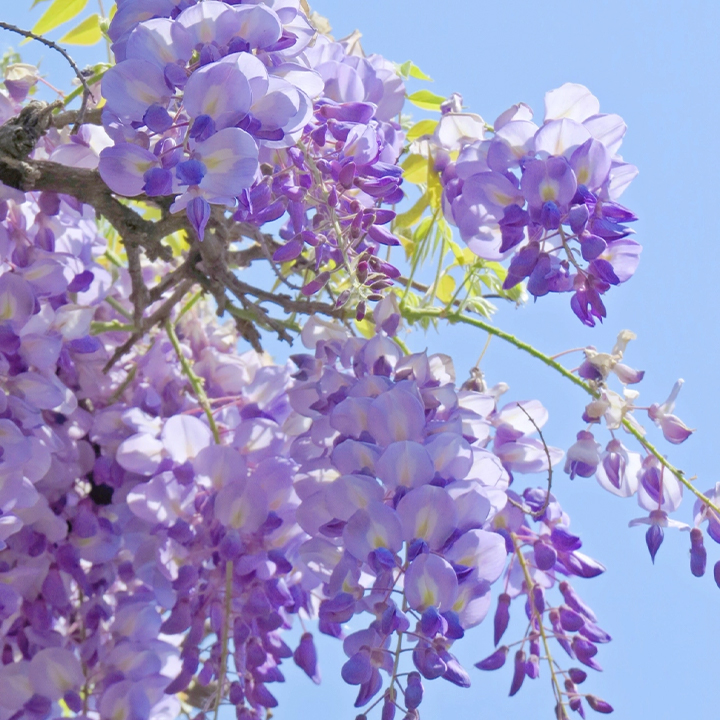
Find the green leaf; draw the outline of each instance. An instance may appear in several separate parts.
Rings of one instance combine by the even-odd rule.
[[[425,73],[417,66],[413,63],[411,63],[409,74],[412,77],[416,79],[432,82],[432,78]]]
[[[406,139],[410,142],[424,135],[429,135],[433,133],[439,121],[427,119],[426,120],[422,120],[417,123],[407,132]]]
[[[102,39],[102,34],[99,23],[100,19],[98,14],[93,14],[80,23],[78,26],[71,30],[60,39],[60,42],[75,45],[93,45]]]
[[[408,100],[419,108],[434,111],[439,111],[441,104],[447,99],[427,90],[420,90],[408,96]]]
[[[33,33],[40,35],[47,33],[62,24],[71,20],[81,13],[87,4],[88,0],[54,0],[32,29]]]
[[[395,227],[410,227],[418,222],[429,205],[429,199],[426,193],[418,199],[418,200],[410,209],[405,212],[398,215],[395,219]]]
[[[402,164],[402,167],[404,171],[403,175],[405,180],[415,184],[426,183],[428,178],[428,159],[418,154],[413,154],[408,156]]]
[[[433,80],[411,61],[410,60],[397,67],[397,71],[403,78],[407,79],[411,77],[417,79],[427,81],[431,81]]]
[[[32,4],[30,9],[34,8],[35,7],[39,4],[43,2],[47,2],[49,0],[34,0]]]
[[[440,301],[446,304],[449,303],[456,288],[456,283],[454,278],[450,274],[445,274],[440,280],[437,287],[436,295]]]

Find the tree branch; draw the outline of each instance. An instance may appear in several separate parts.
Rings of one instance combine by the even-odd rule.
[[[76,134],[80,126],[83,123],[88,101],[91,95],[91,91],[86,79],[77,65],[72,58],[64,48],[40,35],[27,31],[5,22],[0,21],[0,28],[10,31],[30,39],[36,40],[56,51],[62,55],[71,67],[83,88],[83,94],[81,106],[73,125],[72,134]]]

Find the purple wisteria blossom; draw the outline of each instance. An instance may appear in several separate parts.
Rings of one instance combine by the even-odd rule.
[[[532,111],[524,104],[513,106],[496,120],[491,135],[480,120],[471,123],[459,107],[447,106],[433,137],[436,169],[441,173],[444,213],[474,253],[487,260],[511,259],[504,285],[508,289],[527,279],[527,291],[537,298],[552,292],[572,292],[571,308],[584,324],[592,326],[607,315],[601,295],[634,275],[641,249],[625,225],[637,219],[634,214],[619,204],[617,200],[638,171],[617,155],[627,126],[618,115],[600,113],[599,101],[582,85],[568,83],[545,95],[545,118],[541,127],[532,122]],[[448,152],[457,153],[457,159],[450,162]]]
[[[303,293],[309,296],[322,290],[330,277],[327,267],[340,264],[356,278],[356,287],[338,298],[338,306],[351,303],[361,319],[368,301],[376,301],[400,273],[394,266],[377,258],[382,247],[400,243],[387,227],[396,213],[378,206],[401,201],[402,169],[397,165],[404,136],[396,120],[405,100],[404,86],[393,65],[378,55],[365,57],[356,44],[332,41],[315,33],[297,2],[247,4],[216,1],[171,3],[158,0],[144,7],[133,1],[122,3],[108,30],[117,62],[103,77],[104,125],[113,145],[100,150],[99,174],[112,190],[124,196],[173,197],[171,212],[185,211],[200,241],[211,222],[211,205],[235,210],[235,219],[259,226],[287,215],[280,237],[287,243],[275,252],[276,262],[294,261],[304,252],[314,263],[316,275],[304,284]]]

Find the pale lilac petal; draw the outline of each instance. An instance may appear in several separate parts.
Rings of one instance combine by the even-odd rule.
[[[133,30],[128,39],[126,47],[126,59],[138,59],[157,64],[162,69],[169,63],[180,61],[184,63],[190,60],[193,49],[193,38],[184,26],[179,23],[166,18],[154,18],[141,23]]]
[[[578,122],[582,122],[593,116],[598,114],[600,105],[598,99],[583,85],[572,83],[566,83],[560,87],[545,94],[545,122],[563,118],[568,118]]]
[[[505,176],[498,172],[489,172],[475,175],[469,178],[463,186],[463,197],[472,204],[481,204],[501,217],[504,208],[509,205],[516,204],[520,206],[524,205],[524,198],[519,188],[515,185]]]
[[[601,194],[602,199],[616,200],[619,198],[639,172],[636,166],[628,163],[620,162],[614,162],[610,172],[610,176],[608,181]]]
[[[269,82],[268,70],[258,57],[250,53],[244,52],[228,54],[220,60],[221,63],[231,63],[238,69],[247,80],[251,88],[253,101],[259,100],[268,92]]]
[[[605,181],[609,173],[611,165],[611,155],[600,141],[591,138],[574,151],[570,159],[570,163],[575,173],[578,185],[583,185],[592,190],[599,188]]]
[[[150,169],[159,165],[157,158],[153,153],[137,145],[128,143],[123,143],[118,145],[106,148],[101,152],[98,168],[101,177],[111,190],[121,195],[132,197],[142,193],[145,185],[144,175]]]
[[[329,485],[325,492],[325,500],[326,506],[332,517],[345,521],[349,519],[358,509],[367,509],[371,503],[378,503],[383,501],[384,491],[381,485],[372,477],[360,475],[346,475],[338,478]]]
[[[236,7],[236,12],[240,19],[240,27],[235,33],[242,38],[254,49],[262,49],[270,46],[277,42],[282,33],[282,25],[276,13],[270,8],[263,4],[253,5],[254,6],[245,5]]]
[[[214,0],[205,0],[186,9],[177,17],[177,21],[188,30],[192,39],[193,45],[210,43],[214,41],[220,46],[227,44],[240,28],[241,22],[236,12],[225,3]]]
[[[202,67],[191,75],[185,87],[184,96],[184,107],[192,119],[202,115],[208,115],[214,120],[217,128],[227,128],[236,124],[246,115],[252,102],[252,92],[248,80],[235,63],[223,62],[215,62]]]
[[[204,486],[218,490],[230,483],[237,484],[244,482],[247,475],[247,470],[245,459],[235,447],[210,444],[199,451],[192,462],[196,477],[196,481]]]
[[[35,296],[29,284],[16,273],[6,272],[0,278],[0,322],[8,322],[16,330],[22,329],[34,311],[35,303]]]
[[[436,474],[446,480],[459,480],[465,478],[473,464],[473,451],[469,443],[462,437],[454,433],[438,433],[425,446],[433,461]]]
[[[70,690],[78,691],[85,684],[85,679],[79,659],[71,651],[56,647],[44,649],[38,652],[31,661],[29,675],[35,692],[48,698],[53,701],[60,700],[65,693]]]
[[[620,147],[627,128],[626,124],[620,116],[615,114],[599,114],[591,117],[584,121],[583,124],[589,131],[593,137],[603,143],[611,156],[616,155]]]
[[[368,428],[379,444],[386,446],[393,442],[408,440],[418,441],[422,440],[425,425],[425,414],[423,406],[415,396],[398,387],[384,393],[374,400],[368,410]]]
[[[571,119],[551,120],[542,126],[535,136],[534,145],[535,152],[555,156],[569,156],[573,150],[591,138],[591,134],[582,124]]]
[[[180,464],[192,459],[204,448],[213,443],[212,434],[208,425],[192,415],[176,415],[166,420],[161,436],[162,441],[168,454],[176,463]]]
[[[362,471],[366,471],[377,475],[387,484],[380,474],[380,470],[376,470],[377,462],[380,457],[380,450],[375,444],[360,442],[349,438],[336,446],[332,452],[332,463],[341,473],[346,474]]]
[[[243,490],[243,484],[228,484],[218,492],[215,502],[215,516],[223,525],[249,533],[257,530],[267,518],[268,512],[267,496],[261,488],[253,485],[246,486]]]
[[[348,551],[359,560],[365,560],[371,551],[380,548],[386,548],[393,552],[398,552],[402,546],[402,527],[396,512],[385,504],[378,502],[371,502],[368,506],[368,510],[358,510],[349,520],[343,531],[343,540]]]
[[[425,447],[419,443],[410,441],[401,441],[389,444],[376,464],[377,475],[389,489],[393,489],[398,486],[411,487],[417,487],[429,483],[435,475],[435,469],[432,458]]]
[[[450,564],[438,555],[430,554],[421,554],[409,566],[404,578],[404,589],[405,595],[411,607],[416,610],[422,611],[431,606],[441,610],[450,610],[457,596],[458,590],[457,578],[455,572]]]
[[[401,522],[405,541],[410,542],[415,539],[423,539],[432,550],[438,550],[457,527],[458,517],[456,505],[452,498],[444,488],[428,485],[424,485],[411,490],[402,497],[397,506],[397,513]]]
[[[130,59],[110,68],[104,76],[102,82],[102,95],[106,99],[108,108],[116,115],[123,120],[141,122],[146,111],[150,106],[156,103],[164,105],[170,100],[171,92],[167,85],[162,71],[154,64],[144,60]]]
[[[159,465],[164,453],[164,446],[161,441],[146,433],[139,433],[129,437],[121,443],[117,450],[116,459],[119,465],[126,470],[143,475],[151,475]]]
[[[196,153],[208,170],[200,184],[200,188],[209,193],[220,196],[236,196],[253,183],[259,166],[257,145],[249,134],[238,128],[226,128],[216,133],[207,140],[196,145]]]
[[[455,564],[477,569],[476,578],[482,580],[492,583],[499,578],[504,568],[507,557],[507,551],[504,538],[497,533],[487,531],[480,529],[474,529],[464,534],[444,553],[446,558]]]

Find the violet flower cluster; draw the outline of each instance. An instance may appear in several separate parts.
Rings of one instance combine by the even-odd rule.
[[[506,611],[510,598],[524,594],[536,601],[558,581],[565,596],[576,598],[567,577],[594,577],[605,570],[578,550],[582,542],[568,531],[568,516],[539,489],[525,492],[527,507],[509,487],[513,473],[547,472],[563,455],[534,437],[548,416],[539,402],[497,404],[503,385],[490,391],[455,387],[452,363],[446,355],[404,354],[383,330],[367,342],[312,321],[302,337],[315,348],[315,356],[295,356],[297,385],[288,392],[295,411],[312,421],[312,431],[298,439],[294,454],[299,466],[297,521],[310,536],[298,553],[315,579],[322,600],[319,606],[320,631],[342,637],[343,624],[359,614],[369,619],[366,626],[343,638],[347,660],[341,671],[344,681],[358,686],[357,707],[383,705],[382,718],[393,718],[397,707],[414,719],[422,697],[422,680],[442,678],[461,687],[470,686],[470,677],[452,652],[452,645],[485,618],[491,603],[491,587],[505,571],[505,589],[499,600]],[[570,629],[554,621],[560,611],[549,606],[527,611],[533,628],[518,644],[530,643],[531,654],[513,680],[510,694],[515,694],[525,675],[539,677],[539,651],[535,651],[540,634],[556,637],[569,654],[593,668],[597,642],[608,642],[609,636],[595,626],[591,610]],[[393,333],[399,319],[388,299],[378,305],[376,322]],[[414,669],[407,674],[403,701],[397,691],[402,649],[411,649]],[[584,695],[573,686],[559,692],[559,705],[580,703]],[[525,516],[534,517],[539,510],[540,527],[531,529]],[[528,544],[535,547],[528,554],[521,549]],[[498,654],[489,664],[500,667]],[[505,629],[496,629],[496,643]]]
[[[390,299],[375,310],[380,333],[370,341],[348,336],[342,327],[310,321],[302,337],[316,354],[295,357],[295,373],[252,352],[236,355],[237,334],[213,320],[211,308],[198,303],[176,324],[177,341],[158,331],[123,364],[103,373],[103,366],[126,335],[115,327],[131,309],[128,270],[107,267],[105,239],[98,235],[92,211],[64,195],[17,193],[4,188],[0,279],[2,404],[0,420],[0,626],[2,630],[0,720],[44,719],[61,713],[103,719],[176,717],[181,711],[211,709],[219,701],[233,705],[239,720],[251,720],[278,703],[268,686],[283,681],[282,660],[290,658],[316,682],[320,677],[312,635],[305,631],[294,651],[281,639],[294,614],[319,617],[320,630],[339,637],[355,613],[371,619],[367,628],[346,636],[343,678],[360,689],[358,705],[365,705],[382,690],[382,672],[394,678],[382,697],[387,718],[400,703],[413,718],[422,698],[422,679],[441,677],[465,687],[471,680],[451,652],[451,645],[485,617],[491,601],[490,587],[503,572],[509,552],[507,526],[498,519],[507,512],[509,473],[547,469],[547,455],[515,403],[498,409],[496,395],[455,389],[451,361],[445,356],[405,355],[390,337],[400,320]],[[393,691],[398,668],[388,644],[393,636],[412,647],[413,665],[401,700]],[[191,361],[209,402],[214,423],[206,421],[177,353]],[[66,147],[52,134],[38,152],[52,155]],[[540,425],[545,411],[536,403],[523,404]],[[146,272],[163,275],[171,266],[159,260]],[[79,140],[74,143],[93,160],[91,149]]]
[[[627,281],[636,271],[641,248],[625,225],[637,217],[617,201],[638,171],[618,154],[627,127],[618,115],[600,113],[599,101],[582,85],[568,83],[546,94],[544,123],[539,127],[532,119],[532,110],[525,104],[516,105],[499,115],[491,132],[479,117],[461,111],[461,99],[455,95],[443,108],[443,114],[432,140],[435,165],[443,186],[443,209],[448,220],[457,226],[462,238],[477,256],[490,260],[511,259],[504,285],[508,289],[527,279],[527,291],[537,298],[552,292],[572,292],[571,308],[584,324],[592,326],[607,315],[602,297],[611,287]]]
[[[96,259],[105,252],[105,240],[98,235],[91,210],[48,192],[27,198],[4,189],[0,278],[2,406],[0,421],[0,613],[3,664],[0,668],[0,718],[41,720],[64,713],[99,718],[173,718],[183,709],[177,695],[192,683],[204,688],[223,674],[221,638],[229,632],[233,641],[233,681],[228,673],[220,695],[236,705],[239,717],[257,718],[256,709],[276,703],[266,684],[283,679],[278,664],[294,654],[277,633],[307,600],[289,557],[302,532],[295,523],[292,465],[285,459],[288,441],[279,428],[291,412],[285,392],[289,373],[254,354],[235,355],[237,337],[200,314],[188,312],[179,328],[183,352],[193,359],[211,397],[231,397],[217,410],[226,444],[216,445],[208,424],[201,421],[173,346],[164,336],[137,350],[129,365],[105,374],[102,367],[126,335],[119,331],[93,335],[91,323],[112,322],[129,303],[130,281],[126,270],[116,279]],[[295,653],[295,662],[315,678],[311,645],[305,637]],[[208,629],[218,637],[208,644]],[[226,572],[234,559],[234,574]]]
[[[647,525],[646,542],[653,563],[664,538],[664,529],[669,527],[690,532],[690,567],[693,575],[700,578],[706,573],[707,559],[702,526],[708,522],[708,533],[715,542],[720,542],[718,504],[720,486],[715,486],[702,494],[710,504],[701,498],[695,500],[693,526],[670,517],[681,505],[685,483],[647,446],[641,444],[642,454],[628,449],[618,433],[634,430],[642,438],[647,433],[635,416],[636,411],[645,411],[649,419],[660,429],[665,440],[672,444],[682,444],[694,432],[673,411],[683,381],[678,379],[665,403],[654,403],[647,407],[640,407],[637,403],[639,392],[628,386],[638,384],[644,378],[644,371],[637,371],[622,362],[628,344],[636,335],[626,330],[620,333],[611,353],[598,352],[593,346],[584,349],[585,359],[575,371],[587,383],[596,396],[586,407],[582,418],[588,428],[577,433],[577,441],[568,449],[564,469],[571,479],[595,477],[600,485],[610,493],[623,498],[637,496],[638,506],[648,514],[630,521],[630,527]],[[603,424],[611,435],[604,449],[594,436],[595,428]],[[621,393],[612,389],[607,382],[613,377],[622,385]],[[720,561],[714,565],[715,580],[720,580]]]
[[[282,638],[297,616],[316,620],[319,631],[342,640],[347,659],[339,675],[358,690],[356,705],[366,713],[380,704],[382,720],[417,720],[426,682],[439,678],[467,688],[471,677],[454,654],[453,645],[484,620],[496,594],[495,646],[506,636],[512,601],[520,599],[528,622],[524,634],[476,664],[481,671],[499,669],[513,652],[511,696],[547,662],[559,719],[574,711],[612,712],[609,703],[579,689],[587,674],[577,666],[565,670],[552,654],[557,644],[576,663],[598,670],[598,646],[611,640],[570,582],[602,574],[604,567],[581,551],[582,543],[549,488],[518,488],[518,475],[550,472],[564,456],[542,438],[548,413],[538,401],[500,403],[507,386],[486,387],[475,378],[459,387],[448,355],[407,354],[394,339],[401,319],[395,296],[381,293],[400,272],[377,255],[381,247],[399,243],[387,228],[403,195],[399,158],[405,136],[395,119],[404,103],[404,85],[384,58],[356,54],[351,44],[319,38],[294,0],[254,3],[124,0],[109,27],[117,63],[103,78],[104,129],[83,124],[77,134],[50,129],[31,158],[98,170],[110,189],[123,196],[173,197],[172,211],[184,210],[201,241],[215,204],[255,227],[283,218],[275,262],[311,257],[316,275],[302,289],[307,296],[319,292],[339,268],[355,279],[336,304],[353,303],[360,319],[374,300],[374,338],[353,337],[344,326],[311,317],[301,333],[307,352],[284,367],[255,352],[237,354],[238,337],[203,300],[171,312],[165,331],[151,330],[119,365],[107,364],[132,328],[134,282],[99,232],[92,209],[72,197],[49,192],[27,194],[0,186],[0,720],[44,720],[62,715],[100,720],[159,720],[192,713],[197,720],[226,703],[240,720],[259,720],[277,705],[271,684],[284,681],[283,660],[291,659],[314,682],[321,680],[313,637],[305,628],[295,649]],[[616,155],[626,127],[616,115],[600,115],[596,99],[582,86],[567,85],[547,95],[544,126],[535,126],[525,105],[502,114],[488,140],[481,122],[450,100],[435,133],[436,166],[443,178],[445,211],[472,249],[485,259],[511,258],[506,287],[527,278],[531,294],[572,291],[574,312],[589,326],[605,315],[601,294],[633,275],[640,249],[624,225],[635,217],[615,201],[636,172]],[[609,355],[588,347],[578,373],[594,392],[576,443],[567,451],[565,469],[571,478],[596,476],[602,487],[623,498],[637,494],[653,560],[668,526],[689,530],[691,572],[703,576],[707,562],[703,530],[720,543],[720,514],[698,499],[692,528],[668,517],[682,500],[683,484],[651,451],[644,457],[627,449],[615,433],[623,427],[642,430],[633,417],[641,374],[621,362],[631,334],[624,332]],[[670,443],[682,443],[692,432],[673,412],[681,380],[666,402],[643,408]],[[19,70],[0,103],[2,121],[16,114],[36,75]],[[149,283],[179,268],[178,258],[141,267]],[[604,452],[592,432],[602,421],[612,435]],[[624,385],[622,395],[607,387],[612,374]],[[705,496],[720,504],[720,483]]]
[[[386,227],[396,214],[378,206],[402,200],[402,170],[397,164],[404,137],[395,119],[404,103],[404,86],[391,64],[379,56],[364,57],[343,44],[316,35],[297,2],[253,3],[196,2],[142,4],[131,0],[121,3],[109,29],[117,64],[103,76],[104,126],[115,144],[103,150],[98,171],[111,189],[124,196],[174,197],[171,212],[183,210],[202,241],[214,204],[235,211],[235,219],[259,226],[288,215],[279,236],[287,242],[274,254],[277,262],[292,261],[311,248],[316,275],[302,290],[308,296],[322,289],[333,272],[342,268],[356,278],[357,287],[338,300],[342,307],[352,296],[362,317],[366,299],[377,300],[399,271],[376,257],[380,246],[400,244]]]

